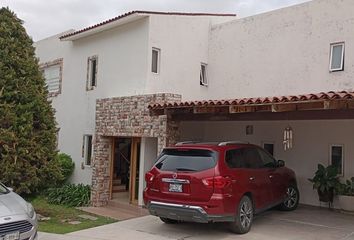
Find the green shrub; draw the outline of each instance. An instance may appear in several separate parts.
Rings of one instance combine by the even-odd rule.
[[[57,160],[61,169],[61,173],[63,176],[63,182],[67,182],[70,177],[72,174],[75,167],[75,165],[70,155],[63,153],[58,153],[57,156]]]
[[[46,191],[46,195],[48,202],[52,204],[63,205],[73,207],[87,206],[90,202],[90,198],[91,188],[89,185],[77,184],[79,185],[71,184],[67,184],[59,188],[51,188]]]

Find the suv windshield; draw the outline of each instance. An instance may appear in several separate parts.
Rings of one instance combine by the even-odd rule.
[[[155,167],[163,171],[186,171],[193,172],[206,170],[215,167],[217,157],[217,153],[209,150],[191,149],[165,149],[157,161]]]
[[[7,188],[3,185],[0,183],[0,195],[3,194],[5,194],[9,192]]]

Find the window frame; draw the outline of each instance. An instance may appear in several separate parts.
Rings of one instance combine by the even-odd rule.
[[[91,134],[85,134],[83,135],[82,152],[82,156],[84,161],[84,165],[90,167],[92,165],[93,147],[93,135]],[[91,143],[90,148],[91,146],[91,151],[90,158],[88,158],[88,153],[89,153],[88,149],[89,145],[89,138],[91,138]],[[89,159],[89,163],[88,161]]]
[[[332,165],[333,161],[332,163],[332,148],[335,147],[340,147],[342,148],[341,155],[342,159],[341,157],[341,170],[340,168],[341,172],[337,174],[339,175],[337,176],[344,176],[345,164],[345,151],[344,144],[330,144],[329,151],[329,165]]]
[[[335,43],[331,43],[330,46],[330,56],[329,71],[332,72],[344,71],[344,64],[345,46],[345,42],[339,42]],[[333,48],[337,46],[342,46],[341,59],[341,64],[340,68],[332,68],[333,58]]]
[[[161,53],[161,49],[154,47],[152,47],[151,54],[152,54],[151,57],[151,73],[156,74],[158,75],[160,72],[160,65]],[[156,68],[156,72],[153,71],[153,61],[154,61],[153,57],[153,53],[154,51],[157,52],[157,57]]]
[[[207,87],[208,85],[208,79],[207,68],[208,64],[206,63],[201,62],[200,67],[200,86],[204,86]],[[203,73],[203,66],[204,68],[204,76]]]
[[[39,64],[39,68],[41,72],[42,71],[46,86],[47,86],[47,83],[45,77],[45,69],[51,67],[59,65],[59,86],[58,90],[54,92],[49,92],[48,90],[48,97],[55,97],[62,93],[62,87],[63,69],[63,58],[59,58],[52,61],[50,61]]]
[[[262,141],[261,144],[263,149],[267,151],[272,157],[273,155],[273,159],[274,158],[276,150],[275,152],[275,142],[273,141]],[[265,148],[265,146],[266,144],[273,145],[273,154],[269,153]]]
[[[87,75],[86,90],[88,91],[92,90],[97,87],[98,77],[98,55],[93,55],[95,56],[88,57],[87,62]],[[93,75],[93,62],[95,62],[95,72]],[[95,77],[95,83],[93,86],[92,81],[94,75]]]

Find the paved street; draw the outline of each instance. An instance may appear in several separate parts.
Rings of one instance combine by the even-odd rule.
[[[326,210],[321,210],[314,208],[300,207],[297,211],[291,212],[269,211],[261,215],[256,218],[251,232],[245,235],[236,235],[229,232],[224,224],[201,224],[187,223],[172,225],[163,224],[158,218],[152,216],[148,216],[125,221],[64,235],[40,234],[40,240],[101,240],[122,239],[169,240],[173,239],[178,240],[186,239],[191,240],[208,240],[216,239],[221,240],[236,239],[259,240],[282,240],[286,239],[291,240],[328,240],[332,239],[341,240],[354,240],[354,216]]]

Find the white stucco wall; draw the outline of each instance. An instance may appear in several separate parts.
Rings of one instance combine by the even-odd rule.
[[[182,140],[193,140],[216,141],[235,140],[246,141],[260,146],[264,142],[274,142],[274,154],[275,158],[285,160],[286,166],[292,169],[296,172],[299,188],[301,195],[301,203],[313,205],[319,205],[319,203],[316,191],[312,189],[312,185],[307,178],[312,178],[317,168],[318,163],[328,166],[330,159],[330,146],[334,144],[344,145],[344,178],[351,178],[354,174],[354,142],[352,137],[354,134],[353,124],[354,120],[321,120],[317,121],[285,121],[223,122],[182,122],[181,128]],[[282,144],[283,140],[283,131],[288,126],[292,127],[294,135],[294,141],[292,149],[285,151]],[[247,125],[254,125],[254,135],[246,135],[245,129]]]
[[[133,22],[99,34],[72,42],[68,41],[59,41],[59,35],[40,41],[35,44],[37,48],[36,53],[39,58],[41,63],[54,60],[58,58],[63,58],[63,70],[62,93],[56,97],[52,98],[53,106],[56,111],[56,119],[60,128],[59,137],[59,150],[71,155],[76,165],[74,173],[71,180],[76,183],[82,182],[87,184],[91,184],[91,167],[85,166],[83,170],[81,167],[84,161],[82,155],[82,150],[83,134],[94,134],[95,124],[95,115],[96,99],[117,96],[125,96],[141,94],[144,92],[144,85],[146,78],[147,59],[148,23],[147,18],[144,19]],[[87,69],[87,58],[94,55],[98,55],[97,87],[91,91],[86,91]]]
[[[182,95],[183,100],[191,100],[209,98],[210,94],[210,90],[208,87],[200,86],[199,78],[200,70],[200,64],[203,63],[209,64],[208,58],[209,36],[210,30],[212,25],[218,23],[236,19],[236,17],[206,17],[184,16],[158,15],[152,15],[150,19],[149,44],[149,54],[148,58],[149,62],[148,75],[146,86],[146,93],[165,92],[172,92]],[[161,49],[160,70],[159,74],[151,73],[151,51],[153,47]]]
[[[145,174],[151,169],[157,158],[157,149],[158,139],[156,138],[142,138],[141,140],[140,159],[139,180],[140,178],[139,184],[138,199],[138,203],[140,206],[144,205],[143,202],[143,191],[146,185],[145,178]]]
[[[213,99],[268,96],[325,92],[335,90],[354,90],[354,84],[354,33],[354,5],[352,0],[316,0],[295,6],[237,20],[223,24],[213,26],[209,42],[209,98]],[[345,41],[345,71],[329,73],[329,64],[330,44]]]

